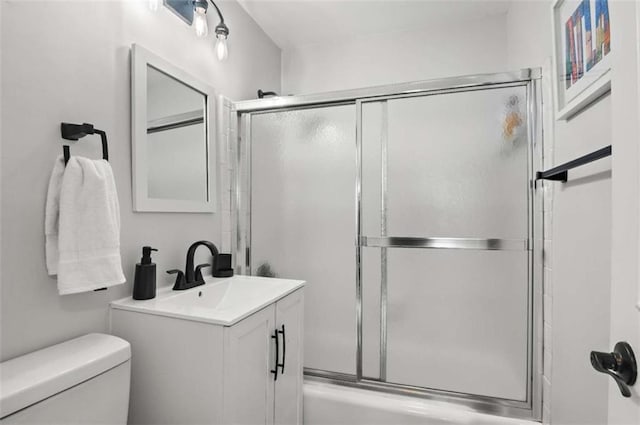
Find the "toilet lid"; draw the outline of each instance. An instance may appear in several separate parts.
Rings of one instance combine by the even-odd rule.
[[[8,416],[18,411],[94,377],[129,360],[131,356],[130,344],[126,341],[114,336],[94,333],[86,335],[0,363],[0,419]]]

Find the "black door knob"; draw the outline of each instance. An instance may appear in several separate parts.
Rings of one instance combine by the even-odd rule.
[[[607,374],[612,377],[617,384],[624,398],[625,397],[630,397],[631,393],[628,387],[635,383],[637,376],[637,363],[631,346],[626,342],[618,342],[615,346],[613,352],[609,353],[592,351],[590,357],[593,368],[602,373]]]

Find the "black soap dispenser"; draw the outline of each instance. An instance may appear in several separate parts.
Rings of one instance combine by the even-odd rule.
[[[144,246],[142,250],[143,254],[141,262],[136,264],[133,293],[133,299],[138,300],[146,300],[155,298],[156,294],[156,264],[151,262],[151,252],[158,250],[148,246]]]

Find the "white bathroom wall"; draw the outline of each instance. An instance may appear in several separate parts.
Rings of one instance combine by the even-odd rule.
[[[602,424],[607,422],[607,379],[591,369],[589,354],[592,349],[605,350],[609,348],[609,333],[611,252],[611,160],[606,159],[571,172],[569,182],[565,184],[554,182],[545,183],[545,237],[544,332],[545,336],[543,392],[544,401],[543,418],[545,423],[562,424]],[[556,121],[548,116],[552,114],[551,99],[545,96],[545,166],[550,167],[570,160],[611,143],[611,96],[606,96],[569,121]],[[510,68],[544,66],[544,86],[549,89],[549,70],[551,58],[551,1],[530,0],[513,2],[507,15],[508,61]]]
[[[107,331],[108,302],[131,294],[135,262],[139,261],[142,246],[148,244],[159,249],[155,256],[159,285],[169,285],[173,280],[163,272],[171,268],[183,268],[187,247],[197,239],[210,239],[222,247],[230,237],[229,228],[229,171],[222,154],[218,157],[221,204],[215,214],[133,213],[131,192],[130,107],[130,44],[138,43],[215,87],[219,93],[235,100],[252,98],[259,87],[280,88],[280,50],[234,0],[218,2],[231,30],[228,61],[221,63],[215,59],[212,34],[207,40],[196,39],[192,29],[164,8],[154,14],[147,7],[147,1],[5,1],[1,2],[2,103],[1,214],[2,235],[1,294],[2,360],[85,333]],[[109,134],[110,159],[118,188],[122,222],[121,251],[127,284],[105,291],[60,297],[57,293],[55,279],[47,277],[44,260],[44,210],[46,189],[54,158],[61,153],[60,121],[94,123]],[[86,137],[71,153],[99,157],[99,143]],[[217,24],[211,16],[209,26]]]
[[[505,71],[507,63],[506,16],[501,14],[475,20],[443,24],[439,26],[431,26],[418,31],[405,31],[371,35],[357,38],[298,47],[284,48],[282,54],[282,94],[305,94],[422,80],[451,76]]]

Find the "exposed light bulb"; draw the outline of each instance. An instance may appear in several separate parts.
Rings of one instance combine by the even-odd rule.
[[[148,6],[150,10],[155,12],[156,11],[158,10],[162,2],[162,0],[148,0]]]
[[[217,34],[217,39],[215,49],[218,60],[223,61],[227,58],[228,54],[227,41],[227,36],[223,34]]]
[[[201,7],[196,7],[194,11],[193,25],[195,29],[196,35],[199,37],[206,37],[208,34],[208,26],[206,16],[206,9]]]

